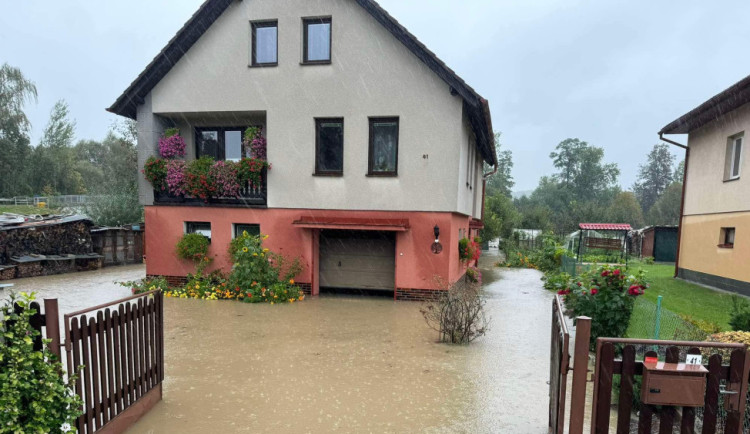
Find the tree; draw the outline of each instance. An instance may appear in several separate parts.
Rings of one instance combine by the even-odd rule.
[[[648,213],[651,208],[665,190],[674,181],[673,170],[675,157],[669,150],[669,145],[662,143],[654,146],[648,157],[647,164],[639,166],[639,177],[633,187],[633,191],[641,204],[643,210]]]
[[[685,166],[685,161],[684,159],[679,162],[674,171],[673,178],[675,182],[677,182],[682,183],[684,178]]]
[[[512,196],[512,189],[515,184],[511,172],[513,167],[512,154],[511,150],[501,150],[502,146],[500,142],[501,132],[495,133],[495,149],[498,162],[496,173],[492,175],[487,179],[486,188],[486,196],[501,194],[508,197]],[[492,170],[489,166],[485,164],[485,171]]]
[[[28,158],[31,152],[29,133],[31,125],[24,111],[25,104],[30,101],[36,101],[37,95],[37,89],[34,83],[25,78],[20,70],[5,63],[0,68],[0,172],[4,181],[0,185],[0,196],[11,196],[30,193],[31,189],[26,170]]]
[[[554,165],[559,171],[551,178],[571,192],[576,200],[584,202],[598,198],[613,191],[616,187],[619,174],[619,169],[615,163],[603,164],[604,149],[592,146],[583,140],[569,138],[559,143],[554,151],[550,155]]]
[[[499,237],[507,239],[512,234],[513,229],[517,228],[521,221],[522,217],[515,208],[512,201],[509,197],[502,195],[488,196],[485,200],[484,228],[482,232],[482,239],[489,240]]]
[[[75,133],[75,122],[69,118],[69,109],[67,104],[64,100],[60,100],[55,103],[50,115],[50,119],[44,130],[40,145],[35,148],[33,157],[34,179],[33,185],[35,191],[41,191],[47,187],[51,188],[56,194],[80,194],[85,192],[85,187],[81,174],[75,170],[75,153],[72,147]]]
[[[633,193],[628,191],[618,193],[607,210],[607,221],[614,223],[628,223],[634,228],[640,228],[644,226],[644,222],[643,213],[640,204]]]
[[[647,220],[650,225],[678,225],[679,223],[682,195],[682,184],[677,182],[670,184],[653,206],[647,215]]]

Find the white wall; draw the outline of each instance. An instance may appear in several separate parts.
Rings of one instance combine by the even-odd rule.
[[[475,207],[481,215],[481,205],[474,207],[475,198],[481,196],[481,181],[475,183],[471,194],[466,192],[460,153],[465,152],[467,136],[462,116],[462,99],[458,96],[450,96],[450,88],[353,0],[254,0],[233,3],[151,92],[154,113],[173,116],[177,113],[236,112],[266,112],[268,157],[274,168],[269,173],[269,207],[386,210],[456,211],[470,215]],[[398,178],[366,177],[368,165],[368,116],[400,116]],[[315,117],[344,117],[344,177],[314,177]],[[302,17],[331,15],[333,23],[332,65],[300,66],[302,45]],[[279,28],[279,67],[249,68],[250,20],[278,19]]]
[[[685,201],[685,215],[750,211],[750,146],[750,104],[746,104],[717,120],[689,134],[690,159],[688,165]],[[727,160],[727,141],[729,137],[744,132],[743,153],[739,180],[725,181],[725,164]]]

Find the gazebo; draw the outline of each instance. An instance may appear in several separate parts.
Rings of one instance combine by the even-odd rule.
[[[626,263],[628,258],[627,239],[628,234],[632,229],[629,224],[595,223],[579,223],[578,262],[583,262],[583,255],[591,249],[597,249],[609,251],[619,251],[621,259],[624,256]]]

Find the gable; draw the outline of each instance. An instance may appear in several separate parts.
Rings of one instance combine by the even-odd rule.
[[[356,0],[356,3],[366,11],[380,24],[443,81],[449,85],[451,92],[461,96],[466,114],[477,140],[477,146],[484,160],[492,165],[496,165],[494,138],[488,101],[479,95],[452,70],[373,0]],[[137,106],[143,103],[145,98],[169,72],[208,29],[227,9],[235,0],[207,0],[185,24],[146,68],[107,110],[135,120]]]

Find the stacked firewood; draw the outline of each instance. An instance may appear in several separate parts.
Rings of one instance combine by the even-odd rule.
[[[90,232],[91,222],[86,219],[66,223],[20,227],[0,231],[0,264],[10,264],[13,257],[21,257],[29,255],[53,255],[86,254],[93,251],[93,247]]]

